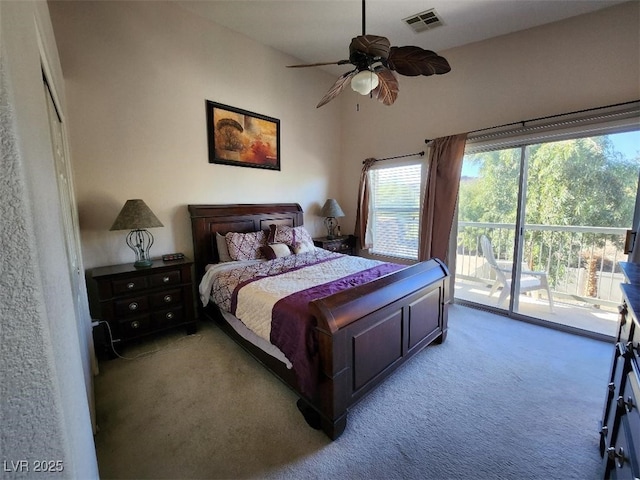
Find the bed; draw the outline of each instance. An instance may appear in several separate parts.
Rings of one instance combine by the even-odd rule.
[[[205,306],[199,303],[200,318],[213,320],[229,335],[266,367],[296,392],[299,398],[297,405],[311,427],[322,429],[330,439],[337,439],[345,430],[349,408],[360,400],[403,364],[429,344],[444,342],[447,332],[448,270],[437,258],[382,274],[377,278],[308,302],[307,314],[312,321],[311,333],[315,347],[312,356],[313,384],[311,389],[287,360],[256,345],[255,341],[229,322],[230,316],[211,301]],[[303,212],[299,204],[273,204],[189,205],[192,229],[196,278],[199,283],[212,266],[220,263],[217,234],[261,232],[276,228],[293,229],[303,226]]]

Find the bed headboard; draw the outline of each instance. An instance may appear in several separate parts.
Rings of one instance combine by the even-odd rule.
[[[243,233],[269,229],[269,225],[274,224],[295,227],[303,224],[303,211],[299,204],[288,203],[280,204],[239,204],[217,205],[188,205],[191,219],[196,277],[198,282],[205,271],[206,264],[217,263],[219,259],[216,243],[215,233],[223,235],[229,232],[239,232]]]

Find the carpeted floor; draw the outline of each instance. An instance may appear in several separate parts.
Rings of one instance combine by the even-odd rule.
[[[543,328],[460,306],[450,306],[450,333],[445,344],[428,347],[350,411],[346,432],[333,443],[322,433],[309,428],[295,406],[296,396],[213,325],[204,322],[195,336],[170,335],[125,351],[129,357],[158,348],[158,352],[131,360],[120,359],[102,362],[96,382],[97,417],[99,429],[96,442],[101,478],[147,478],[436,479],[597,479],[602,473],[597,430],[603,405],[612,345]]]

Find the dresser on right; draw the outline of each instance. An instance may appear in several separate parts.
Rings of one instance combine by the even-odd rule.
[[[639,459],[640,455],[640,384],[640,326],[639,322],[640,306],[640,264],[621,261],[620,265],[627,283],[622,284],[623,303],[620,307],[620,315],[617,338],[615,343],[605,403],[601,422],[600,439],[600,451],[604,464],[604,479],[640,479]]]

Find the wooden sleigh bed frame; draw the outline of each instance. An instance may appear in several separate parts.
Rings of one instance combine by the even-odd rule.
[[[447,332],[448,270],[439,260],[432,259],[395,272],[368,283],[309,303],[310,310],[317,323],[316,330],[318,338],[320,374],[316,394],[311,398],[302,395],[292,372],[281,362],[241,337],[224,319],[215,305],[199,309],[201,316],[217,322],[222,329],[297,393],[300,398],[298,406],[311,426],[322,429],[332,440],[338,438],[345,429],[348,410],[400,366],[429,344],[444,342]],[[293,227],[303,225],[303,212],[299,204],[237,204],[233,205],[188,205],[192,226],[195,265],[197,282],[201,280],[207,264],[219,262],[215,234],[269,230],[269,224],[285,225]]]

